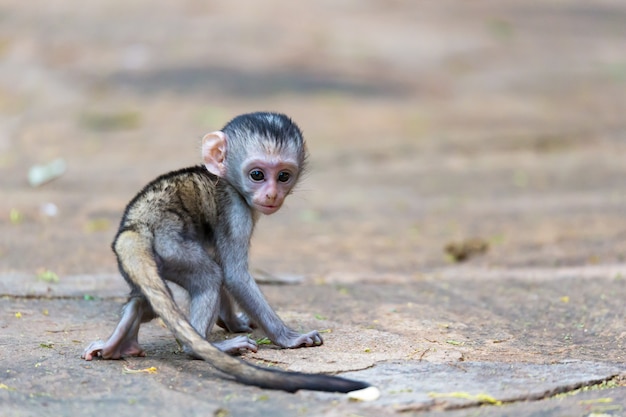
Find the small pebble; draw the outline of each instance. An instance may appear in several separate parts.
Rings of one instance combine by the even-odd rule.
[[[58,158],[47,164],[41,165],[35,165],[31,167],[28,173],[28,179],[29,183],[32,187],[36,187],[59,177],[64,174],[66,167],[66,163],[64,159]]]
[[[371,386],[366,388],[349,392],[347,395],[350,400],[357,401],[374,401],[380,397],[380,393],[379,389],[373,386]]]
[[[58,215],[59,211],[58,207],[53,203],[46,203],[40,206],[40,211],[43,216],[48,217],[55,217]]]

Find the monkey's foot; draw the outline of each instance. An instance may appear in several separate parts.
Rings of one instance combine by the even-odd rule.
[[[305,334],[301,334],[293,330],[289,330],[287,334],[283,335],[275,340],[272,341],[279,346],[285,348],[294,348],[307,347],[318,346],[323,344],[323,340],[318,331],[312,331]]]
[[[256,324],[251,321],[247,315],[243,313],[238,313],[234,318],[228,319],[219,317],[216,324],[220,327],[232,333],[251,333],[253,329],[257,328]]]
[[[121,344],[108,343],[101,340],[98,340],[91,343],[82,353],[81,358],[90,362],[95,357],[100,357],[103,359],[119,359],[125,356],[135,356],[142,357],[146,356],[145,352],[138,343],[137,341],[126,341]]]

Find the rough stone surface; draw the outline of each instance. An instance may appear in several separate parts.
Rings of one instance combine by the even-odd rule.
[[[618,1],[570,2],[479,1],[393,2],[181,1],[61,0],[38,5],[10,0],[0,4],[0,416],[85,415],[343,416],[418,415],[447,416],[623,415],[626,408],[624,383],[626,295],[626,59],[624,53],[626,6]],[[237,114],[258,109],[288,112],[303,128],[311,154],[309,174],[279,214],[262,219],[253,238],[251,266],[264,281],[263,290],[284,320],[297,329],[323,331],[323,347],[284,351],[267,344],[243,360],[294,371],[340,373],[377,384],[384,395],[373,403],[355,403],[335,394],[271,392],[235,384],[199,361],[189,360],[158,320],[143,327],[140,338],[149,356],[118,361],[80,361],[80,352],[90,341],[109,336],[127,292],[109,248],[125,203],[148,181],[166,171],[198,163],[199,139]],[[27,183],[29,168],[62,158],[68,168],[59,178],[35,188]],[[176,298],[185,305],[185,293],[176,289]],[[156,373],[130,372],[155,367]]]

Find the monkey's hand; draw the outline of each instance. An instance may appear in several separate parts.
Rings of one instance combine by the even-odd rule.
[[[288,328],[286,332],[282,334],[274,340],[272,340],[275,344],[283,348],[294,348],[318,346],[323,344],[323,340],[318,331],[312,331],[308,333],[302,334]]]

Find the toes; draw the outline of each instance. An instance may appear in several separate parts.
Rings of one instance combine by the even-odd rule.
[[[308,347],[321,345],[323,344],[323,340],[320,335],[317,331],[309,332],[306,336],[306,346]]]
[[[240,350],[248,350],[253,352],[257,352],[258,348],[256,341],[246,336],[242,336],[241,339],[243,340],[239,340],[238,343],[240,343]]]
[[[87,361],[91,361],[94,357],[97,357],[101,355],[102,350],[104,342],[100,340],[93,342],[85,349],[81,355],[81,358]]]
[[[287,346],[292,348],[307,347],[319,346],[319,345],[323,344],[323,340],[317,331],[314,331],[307,334],[302,334],[295,338],[291,340],[293,341]]]
[[[226,322],[219,318],[216,324],[231,333],[251,333],[257,326],[253,323],[251,321],[248,316],[243,313],[239,313],[234,320],[230,320]]]
[[[145,357],[146,354],[142,347],[137,343],[133,341],[129,342],[125,342],[119,345],[98,340],[98,341],[93,342],[85,349],[81,355],[81,358],[87,361],[90,361],[97,357],[104,359],[119,359],[125,356]]]
[[[240,324],[238,327],[231,330],[231,333],[252,333],[253,331],[253,329],[249,326],[244,324]]]
[[[238,313],[238,318],[243,325],[249,329],[255,329],[259,327],[244,313]]]
[[[258,350],[258,346],[256,342],[250,339],[247,340],[249,341],[244,348],[244,350],[250,351],[254,353],[256,353]]]
[[[102,350],[100,349],[91,349],[84,351],[83,354],[82,353],[81,358],[87,361],[91,361],[95,357],[101,357],[102,355]]]
[[[225,352],[233,354],[240,353],[247,351],[257,352],[258,348],[256,342],[246,336],[239,336],[235,338],[222,341],[214,344],[217,348]]]

